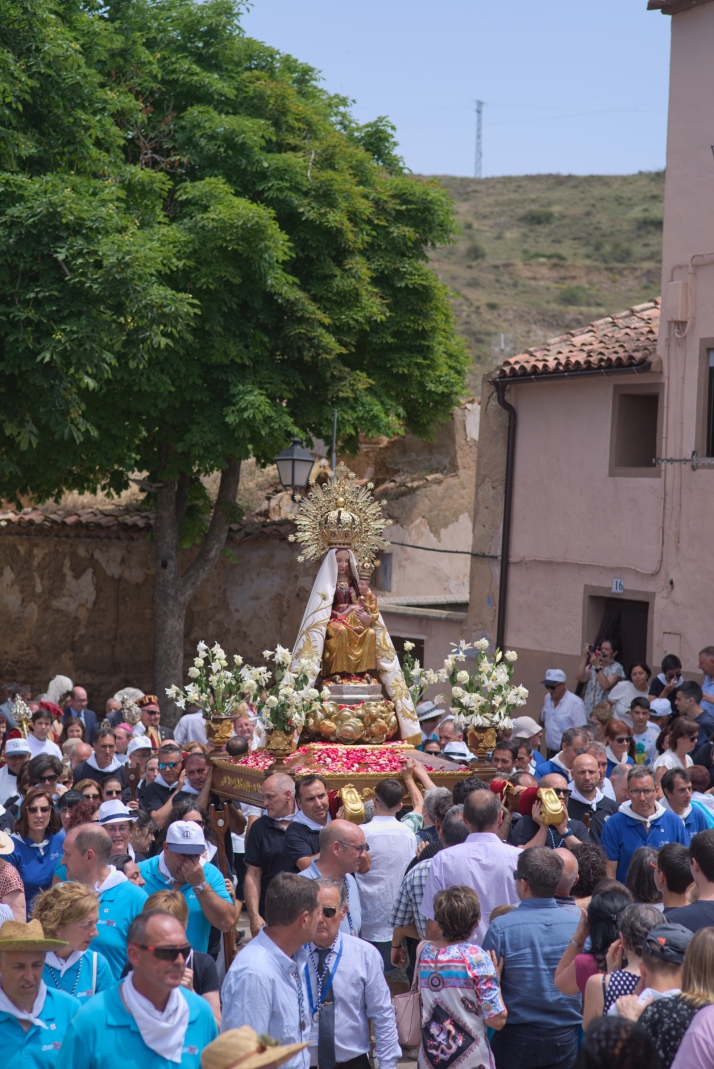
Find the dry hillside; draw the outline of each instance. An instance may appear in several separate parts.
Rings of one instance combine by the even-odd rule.
[[[575,176],[545,175],[493,178],[480,180],[438,176],[453,197],[462,232],[456,243],[431,257],[436,272],[453,291],[459,327],[473,354],[475,367],[469,382],[469,392],[479,392],[482,372],[501,359],[591,320],[625,309],[659,294],[664,172],[621,176]]]

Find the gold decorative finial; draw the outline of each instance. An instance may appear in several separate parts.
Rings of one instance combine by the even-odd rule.
[[[27,738],[29,726],[31,722],[32,713],[28,705],[18,696],[15,700],[13,714],[15,720],[19,722],[20,727],[23,737]]]
[[[141,710],[127,695],[123,695],[121,701],[122,721],[132,726],[138,724],[141,719]]]
[[[393,522],[383,517],[382,508],[385,502],[375,502],[370,492],[374,488],[370,482],[363,488],[354,485],[355,475],[341,462],[334,473],[333,480],[321,487],[313,483],[313,490],[301,505],[296,521],[298,532],[289,539],[301,543],[304,548],[298,561],[319,560],[330,548],[350,548],[358,560],[360,573],[370,573],[377,565],[377,552],[391,545],[383,536],[384,529]]]

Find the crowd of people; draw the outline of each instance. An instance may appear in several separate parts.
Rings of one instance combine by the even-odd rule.
[[[89,710],[85,690],[60,677],[36,700],[27,688],[8,684],[0,712],[0,1018],[11,1065],[100,1067],[112,1055],[138,1065],[257,1069],[285,1063],[291,1069],[395,1069],[398,1060],[416,1058],[420,1069],[570,1069],[649,1065],[654,1069],[714,1067],[714,647],[701,651],[704,685],[683,678],[677,658],[668,658],[653,681],[647,664],[634,665],[626,679],[613,642],[587,648],[577,672],[582,698],[569,689],[562,669],[548,669],[541,717],[520,716],[498,738],[490,758],[497,775],[489,783],[467,770],[451,790],[433,783],[423,762],[408,760],[402,779],[381,779],[360,825],[332,810],[324,778],[273,773],[262,781],[262,805],[223,803],[215,795],[202,715],[193,710],[167,730],[155,696],[131,692],[142,717],[137,725],[122,721],[122,693],[108,700],[102,716]],[[419,709],[424,760],[437,753],[463,764],[472,758],[449,711],[425,701]],[[237,757],[260,744],[259,730],[247,706],[236,718],[227,751]],[[26,738],[15,716],[18,699],[30,707],[32,725]],[[221,949],[233,939],[242,947],[234,957]]]

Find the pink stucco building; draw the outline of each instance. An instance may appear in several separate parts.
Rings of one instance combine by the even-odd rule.
[[[624,664],[644,658],[656,669],[666,652],[680,655],[686,674],[699,679],[697,651],[714,642],[714,387],[714,128],[711,116],[714,88],[711,44],[714,39],[713,0],[650,0],[649,7],[671,16],[672,34],[663,243],[662,298],[591,325],[506,361],[484,380],[474,523],[473,559],[466,638],[486,634],[520,653],[518,679],[533,691],[528,713],[538,713],[544,692],[538,684],[546,667],[563,667],[572,685],[583,644],[610,630],[622,635]]]

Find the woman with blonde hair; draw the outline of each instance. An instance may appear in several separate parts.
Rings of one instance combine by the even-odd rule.
[[[605,703],[594,706],[590,714],[589,721],[589,726],[596,732],[596,741],[605,744],[606,742],[605,730],[607,725],[613,718],[613,714],[611,710]]]
[[[219,1029],[221,1024],[220,984],[215,962],[207,953],[198,952],[192,949],[186,960],[184,974],[181,985],[206,999],[210,1006]],[[188,921],[188,908],[184,894],[169,889],[156,892],[148,896],[142,911],[160,910],[171,915],[186,929]]]
[[[87,950],[96,936],[99,905],[97,895],[84,885],[76,882],[64,882],[41,893],[35,901],[32,915],[34,920],[39,920],[46,936],[65,941],[66,945],[46,954],[43,976],[46,985],[72,995],[82,1003],[98,992],[116,984],[108,963],[101,953]]]

